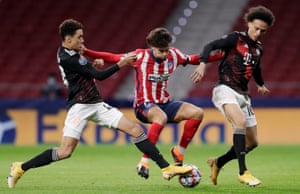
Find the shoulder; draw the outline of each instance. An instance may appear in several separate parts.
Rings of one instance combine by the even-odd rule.
[[[78,64],[82,65],[86,65],[88,61],[87,60],[84,56],[79,55],[79,53],[78,52],[74,50],[71,50],[61,47],[58,50],[57,59],[59,64],[61,65]]]
[[[141,60],[145,55],[146,53],[150,53],[150,48],[148,52],[148,49],[137,49],[134,51],[137,56],[137,61]]]
[[[178,57],[176,58],[186,59],[187,57],[187,55],[182,52],[182,51],[177,48],[173,47],[172,46],[169,50],[171,55],[173,56],[171,57]]]
[[[62,47],[59,47],[57,54],[57,57],[62,60],[65,60],[70,59],[75,57],[79,57],[79,56],[78,52],[74,51],[75,50],[70,50],[66,48]]]

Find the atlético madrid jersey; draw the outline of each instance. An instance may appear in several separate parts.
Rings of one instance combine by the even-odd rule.
[[[138,49],[135,51],[137,55],[137,60],[134,64],[135,72],[135,104],[141,104],[145,102],[160,103],[165,103],[170,99],[170,95],[167,90],[169,77],[175,70],[179,65],[185,65],[188,63],[194,64],[198,64],[199,60],[199,57],[194,57],[184,54],[176,48],[170,48],[169,53],[166,60],[162,60],[154,57],[152,49]]]

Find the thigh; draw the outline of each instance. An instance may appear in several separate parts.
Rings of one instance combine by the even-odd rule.
[[[238,106],[239,106],[238,100],[237,100],[236,96],[235,91],[230,88],[230,87],[223,85],[217,85],[213,90],[212,101],[215,107],[219,110],[225,115],[224,108],[224,104],[234,104]]]
[[[96,112],[90,119],[91,120],[102,126],[104,126],[110,128],[117,128],[120,120],[122,118],[123,114],[121,111],[116,108],[111,106],[108,104],[104,102],[97,103],[97,104],[96,108],[95,106]]]
[[[63,130],[63,136],[66,137],[71,137],[76,139],[80,139],[80,137],[85,126],[87,122],[86,118],[88,115],[88,114],[86,110],[86,106],[81,104],[75,104],[70,108],[68,112],[65,120],[65,124]]]
[[[200,108],[190,103],[184,102],[183,102],[180,107],[175,116],[174,119],[175,122],[179,122],[183,120],[192,119],[199,119],[199,120],[203,118],[203,110]]]
[[[150,110],[151,109],[156,108],[154,107],[160,108],[154,103],[144,103],[140,105],[135,107],[134,110],[135,115],[137,119],[144,123],[151,123],[152,121],[153,120],[148,118]]]
[[[243,112],[246,120],[246,127],[252,127],[257,125],[257,123],[256,119],[255,114],[251,105],[251,102],[249,97],[245,102],[246,102],[246,104],[242,109]]]
[[[169,123],[176,122],[175,119],[175,117],[179,110],[182,106],[184,102],[180,101],[170,101],[170,102],[163,104],[159,104],[159,106],[164,113],[166,114],[167,118],[167,122]]]
[[[123,132],[128,134],[133,137],[138,137],[144,133],[144,132],[140,126],[135,122],[131,120],[124,115],[123,115],[119,121],[118,125],[117,126],[118,130],[123,131]]]
[[[236,104],[224,104],[223,107],[224,114],[228,121],[230,121],[234,128],[243,129],[247,128],[246,127],[245,117],[240,107]]]

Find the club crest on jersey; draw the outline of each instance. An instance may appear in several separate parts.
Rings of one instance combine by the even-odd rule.
[[[85,57],[81,56],[80,56],[79,60],[79,64],[82,65],[86,65],[87,63],[87,59]]]
[[[168,66],[169,70],[171,67],[172,69],[174,64],[173,61],[168,61]]]

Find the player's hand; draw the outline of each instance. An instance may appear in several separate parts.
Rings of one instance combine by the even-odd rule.
[[[137,60],[137,57],[135,53],[130,53],[128,54],[127,54],[117,63],[120,68],[126,65],[131,64]]]
[[[104,60],[102,59],[96,59],[92,62],[94,63],[92,64],[94,68],[99,69],[103,66],[104,66]]]
[[[80,47],[79,53],[82,55],[85,53],[86,48],[84,44],[83,43]]]
[[[204,62],[201,62],[197,67],[190,77],[194,83],[198,83],[203,77],[205,73],[205,69],[206,65]]]
[[[269,95],[270,94],[270,90],[263,85],[264,86],[258,86],[258,93],[259,93],[263,95]]]

